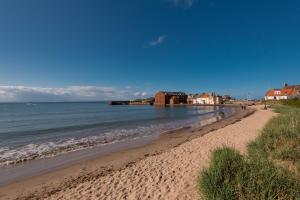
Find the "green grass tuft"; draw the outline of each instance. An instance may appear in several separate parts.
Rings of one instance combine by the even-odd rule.
[[[203,172],[201,176],[201,180],[199,185],[201,189],[206,196],[207,199],[236,199],[237,193],[235,186],[237,183],[236,172],[241,170],[243,166],[244,162],[242,156],[236,151],[228,148],[225,148],[214,151],[212,158],[211,166],[208,170]],[[222,185],[222,187],[219,186]]]
[[[278,199],[283,200],[296,199],[300,199],[300,182],[286,169],[275,166],[273,163],[260,159],[249,159],[245,158],[236,151],[228,148],[222,148],[224,149],[219,149],[213,152],[211,164],[209,168],[201,173],[199,180],[199,189],[207,200],[220,200],[259,199]]]
[[[226,147],[217,150],[213,152],[209,168],[200,174],[198,183],[199,189],[206,199],[212,200],[223,199],[231,199],[235,200],[248,199],[278,199],[282,200],[295,199],[300,199],[300,113],[300,109],[284,106],[280,106],[275,109],[281,114],[269,122],[263,130],[259,137],[248,145],[248,156],[244,157],[235,150]]]

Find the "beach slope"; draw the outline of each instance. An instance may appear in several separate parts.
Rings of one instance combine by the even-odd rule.
[[[199,199],[201,197],[197,190],[197,177],[200,171],[209,165],[209,158],[211,151],[218,147],[226,145],[238,149],[245,154],[247,143],[256,137],[264,126],[275,114],[271,111],[261,110],[259,107],[256,112],[248,117],[240,121],[209,133],[201,137],[194,139],[161,154],[149,157],[133,164],[122,170],[116,171],[105,176],[99,177],[79,184],[73,188],[69,188],[49,196],[49,199]]]

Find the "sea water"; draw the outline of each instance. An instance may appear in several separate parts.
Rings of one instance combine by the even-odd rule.
[[[103,145],[109,145],[117,142],[156,135],[160,134],[167,131],[190,125],[201,120],[217,116],[221,113],[228,115],[234,112],[232,108],[208,106],[182,106],[174,107],[136,106],[130,106],[126,105],[118,106],[111,106],[104,102],[77,102],[75,103],[0,103],[0,166],[14,164],[30,160],[59,155],[60,154]]]

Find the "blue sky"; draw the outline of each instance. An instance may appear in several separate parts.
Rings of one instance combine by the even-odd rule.
[[[188,93],[210,91],[242,97],[249,93],[254,97],[261,97],[267,89],[282,86],[285,81],[291,84],[300,84],[300,1],[294,0],[179,0],[86,0],[1,0],[0,8],[0,101],[61,100],[99,100],[141,97],[152,95],[158,90],[184,91]]]

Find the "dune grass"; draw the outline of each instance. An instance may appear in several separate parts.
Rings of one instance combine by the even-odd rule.
[[[266,159],[270,160],[279,165],[285,167],[294,172],[298,177],[300,174],[300,109],[291,107],[284,106],[280,106],[275,108],[275,112],[279,112],[281,114],[279,116],[269,122],[262,132],[262,133],[255,141],[250,143],[248,147],[249,157],[262,157],[262,159]]]
[[[283,100],[282,99],[281,104],[284,105],[291,106],[292,107],[296,107],[300,108],[300,99],[298,98],[293,98],[295,99]]]
[[[226,147],[218,149],[213,152],[210,167],[200,174],[198,183],[199,189],[206,199],[212,200],[217,199],[279,199],[285,200],[292,199],[300,199],[300,109],[284,106],[276,108],[275,112],[280,112],[279,116],[271,120],[266,126],[259,137],[248,145],[248,157],[242,156],[238,151]]]
[[[275,106],[275,107],[279,105],[282,105],[287,106],[300,108],[300,97],[297,98],[285,100],[273,100],[263,101],[263,103],[271,106]]]

